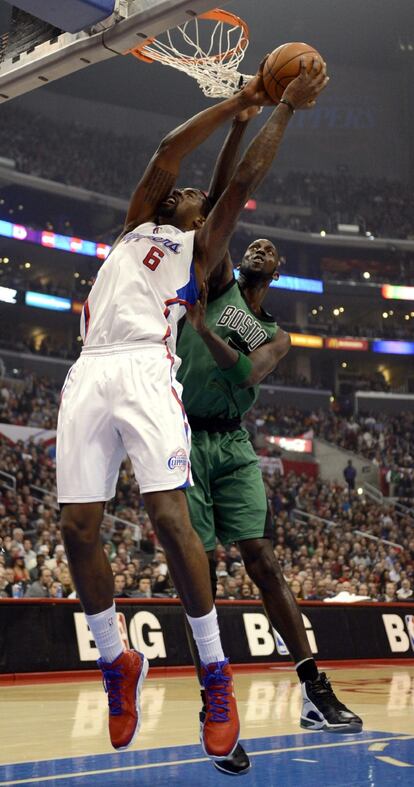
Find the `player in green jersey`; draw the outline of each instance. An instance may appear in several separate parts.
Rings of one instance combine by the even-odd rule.
[[[290,338],[263,308],[262,304],[272,280],[279,278],[280,259],[273,242],[260,238],[249,245],[242,260],[237,281],[229,253],[210,277],[209,282],[196,306],[189,312],[179,335],[177,352],[182,361],[178,376],[183,386],[183,400],[192,431],[191,463],[195,486],[186,491],[191,520],[203,543],[209,558],[214,594],[216,589],[215,552],[216,538],[225,544],[236,542],[249,576],[260,589],[264,606],[272,625],[282,636],[294,660],[302,686],[303,704],[300,723],[303,727],[344,733],[359,732],[362,728],[362,720],[338,701],[324,673],[319,673],[311,651],[299,608],[284,578],[272,544],[274,530],[258,460],[241,419],[257,400],[260,382],[274,369],[289,350]],[[213,203],[218,199],[232,172],[246,124],[244,118],[235,121],[219,157],[209,194]],[[244,773],[250,766],[248,755],[240,744],[230,759],[214,763],[218,769],[232,774]]]

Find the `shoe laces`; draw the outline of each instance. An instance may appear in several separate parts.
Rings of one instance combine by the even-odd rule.
[[[230,705],[229,696],[229,691],[231,680],[231,676],[225,675],[219,667],[217,669],[206,674],[203,681],[206,692],[208,705],[207,708],[207,714],[213,722],[228,722],[229,718]]]
[[[103,685],[108,697],[109,713],[113,716],[122,715],[122,683],[123,677],[122,665],[114,667],[103,668]]]
[[[333,690],[330,682],[327,677],[325,672],[319,674],[318,678],[314,681],[311,682],[312,689],[314,693],[322,698],[329,700],[330,703],[338,709],[346,709],[344,705],[338,700]]]

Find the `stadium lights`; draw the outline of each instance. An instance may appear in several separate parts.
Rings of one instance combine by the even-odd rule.
[[[27,291],[25,295],[25,304],[29,306],[51,310],[60,311],[62,312],[71,310],[71,303],[70,299],[60,297],[31,291]]]
[[[312,293],[323,294],[323,284],[322,280],[316,279],[310,279],[302,277],[282,275],[280,275],[278,280],[272,280],[269,287]],[[239,276],[239,271],[235,270],[234,272],[236,280]]]
[[[414,300],[414,286],[407,286],[393,285],[387,284],[382,286],[381,291],[382,297],[385,299],[412,300]]]
[[[373,352],[390,354],[409,355],[414,355],[414,342],[404,341],[380,340],[376,340],[372,342],[371,348]]]
[[[82,255],[96,257],[101,260],[105,260],[111,248],[108,244],[100,243],[75,237],[58,234],[48,230],[42,231],[34,230],[25,226],[0,219],[0,236],[22,241],[27,241],[50,248]]]

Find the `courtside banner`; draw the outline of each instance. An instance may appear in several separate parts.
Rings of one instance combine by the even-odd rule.
[[[0,673],[4,674],[86,669],[96,669],[97,650],[78,602],[68,600],[0,599]],[[379,603],[337,604],[318,602],[305,602],[300,605],[305,627],[312,652],[319,660],[386,659],[414,659],[414,603],[385,604]],[[124,643],[145,653],[151,664],[160,667],[185,666],[192,663],[186,639],[182,608],[176,600],[135,599],[131,600],[117,600],[118,622]],[[218,607],[224,650],[233,663],[281,663],[291,660],[287,648],[279,634],[272,630],[261,605],[256,601],[218,601]]]

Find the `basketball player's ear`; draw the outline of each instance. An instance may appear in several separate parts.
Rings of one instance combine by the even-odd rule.
[[[273,273],[272,279],[276,281],[279,280],[280,276],[280,271],[281,267],[286,261],[284,257],[280,256],[278,259],[277,265],[274,272]]]
[[[204,216],[200,216],[194,221],[193,222],[193,229],[196,230],[202,227],[205,222],[206,218]]]

